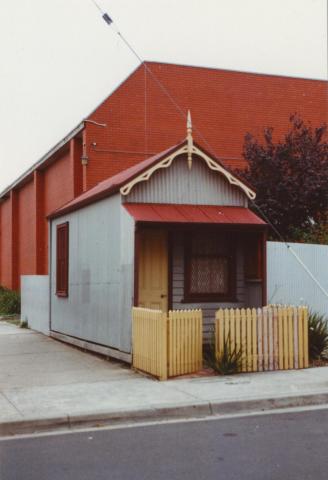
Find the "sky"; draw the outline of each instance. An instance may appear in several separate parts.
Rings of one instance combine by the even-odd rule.
[[[21,0],[14,2],[1,0],[0,8],[0,192],[50,149],[78,124],[136,68],[139,63],[122,42],[113,29],[104,22],[99,11],[91,0]],[[111,16],[122,33],[134,47],[142,59],[245,71],[319,79],[327,79],[327,0],[98,0],[99,6]]]

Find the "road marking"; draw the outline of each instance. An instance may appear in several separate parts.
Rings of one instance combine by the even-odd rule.
[[[13,435],[12,436],[0,437],[0,442],[15,440],[53,436],[84,433],[89,434],[93,432],[108,430],[119,430],[149,426],[167,425],[172,424],[205,422],[258,416],[277,415],[287,413],[296,413],[321,410],[328,410],[328,404],[323,405],[300,407],[285,408],[270,410],[246,412],[245,413],[227,414],[219,414],[201,417],[185,418],[175,418],[161,419],[149,421],[137,421],[115,424],[117,425],[100,424],[97,426],[81,428],[75,427],[75,428],[52,431]],[[93,439],[93,437],[89,436],[89,440]]]

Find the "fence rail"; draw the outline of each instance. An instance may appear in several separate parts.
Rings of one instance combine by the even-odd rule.
[[[240,370],[244,372],[308,368],[308,311],[306,307],[293,307],[271,306],[257,309],[221,309],[216,312],[215,333],[216,349],[219,355],[223,352],[225,345],[229,345],[230,351],[241,352],[241,363]]]
[[[132,338],[133,364],[134,368],[144,371],[164,380],[169,376],[176,376],[196,372],[202,368],[202,310],[188,310],[170,311],[168,316],[161,311],[138,307],[134,307],[132,311]]]

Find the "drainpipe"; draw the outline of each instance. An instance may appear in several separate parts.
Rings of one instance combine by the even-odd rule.
[[[82,169],[82,191],[85,192],[87,188],[87,167],[89,159],[87,154],[86,139],[86,130],[84,129],[82,133],[82,155],[81,159]]]
[[[87,152],[87,151],[86,128],[85,127],[82,133],[82,155],[81,159],[82,169],[82,176],[83,180],[82,185],[83,192],[87,191],[87,164],[88,166],[89,158]],[[97,122],[93,120],[89,119],[85,119],[83,120],[84,124],[88,123],[101,127],[107,127],[107,124]]]

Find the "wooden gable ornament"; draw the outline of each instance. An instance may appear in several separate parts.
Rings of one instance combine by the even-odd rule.
[[[148,181],[151,176],[158,170],[162,169],[169,168],[174,160],[176,158],[182,154],[187,154],[188,167],[190,171],[192,167],[192,158],[193,154],[204,160],[210,170],[214,171],[223,175],[231,185],[235,185],[243,191],[249,199],[254,200],[257,194],[252,189],[231,173],[219,163],[212,158],[194,143],[192,135],[192,124],[190,111],[188,109],[187,120],[187,135],[185,141],[180,146],[178,145],[176,150],[160,160],[154,165],[124,185],[120,189],[120,193],[124,196],[128,195],[135,185],[141,182]]]

